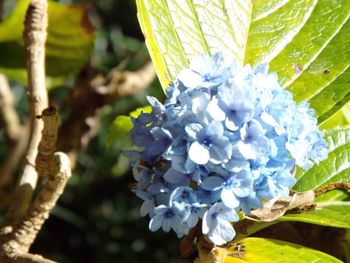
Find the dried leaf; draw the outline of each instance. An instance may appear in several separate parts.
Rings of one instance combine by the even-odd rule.
[[[308,207],[314,204],[315,195],[313,191],[303,192],[299,193],[295,192],[291,192],[290,196],[285,198],[281,198],[277,200],[272,200],[267,203],[263,208],[252,211],[251,215],[247,216],[247,218],[252,220],[269,222],[274,221],[278,219],[284,215],[287,211],[294,210],[303,210],[304,207]]]

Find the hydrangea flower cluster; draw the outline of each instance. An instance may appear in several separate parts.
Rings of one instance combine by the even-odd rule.
[[[310,109],[308,103],[295,104],[291,93],[281,88],[276,73],[268,73],[268,65],[264,64],[253,69],[248,65],[240,68],[232,61],[226,60],[220,52],[211,57],[202,55],[192,60],[188,69],[183,70],[166,90],[168,97],[164,104],[152,97],[147,98],[153,109],[151,113],[143,113],[133,121],[134,126],[129,134],[133,142],[141,150],[129,152],[132,161],[134,176],[137,182],[133,190],[137,196],[143,200],[140,212],[142,216],[149,215],[151,219],[149,225],[151,232],[162,228],[166,233],[172,228],[179,237],[183,236],[201,220],[202,230],[215,245],[221,245],[233,239],[236,233],[231,223],[239,220],[238,211],[250,214],[252,209],[262,208],[264,201],[283,196],[288,196],[289,190],[295,183],[295,178],[290,174],[295,165],[308,169],[318,162],[327,158],[327,144],[318,128],[314,110]]]

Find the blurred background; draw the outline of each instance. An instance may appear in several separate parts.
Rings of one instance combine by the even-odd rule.
[[[160,231],[152,234],[148,229],[148,219],[139,217],[139,209],[141,202],[130,190],[129,184],[134,181],[126,159],[120,155],[125,140],[109,134],[112,121],[119,115],[127,115],[136,108],[146,104],[146,95],[151,95],[163,100],[164,94],[156,77],[153,82],[138,92],[129,96],[118,96],[106,102],[95,104],[94,98],[89,94],[94,113],[98,112],[98,117],[94,124],[95,131],[84,144],[80,142],[78,146],[65,145],[70,143],[68,138],[59,142],[59,148],[74,152],[75,168],[63,195],[44,226],[32,247],[31,252],[41,254],[47,258],[61,262],[182,262],[178,255],[178,240],[174,233],[166,234]],[[92,38],[84,58],[73,65],[69,60],[61,62],[57,60],[68,55],[75,45],[68,36],[63,35],[72,28],[63,25],[60,31],[55,31],[62,19],[74,22],[75,16],[74,12],[64,15],[64,11],[53,4],[49,11],[50,18],[48,50],[52,56],[48,58],[47,72],[54,77],[48,78],[50,103],[59,107],[63,124],[77,111],[85,112],[84,96],[74,109],[71,99],[75,89],[87,79],[95,79],[99,76],[108,76],[112,70],[136,72],[150,60],[137,19],[135,0],[106,0],[76,1],[62,0],[60,4],[68,5],[85,4],[77,7],[83,9],[81,22]],[[25,74],[22,69],[24,61],[21,55],[21,29],[24,13],[22,4],[29,1],[6,0],[2,2],[4,22],[0,23],[0,72],[7,76],[14,98],[14,104],[20,118],[20,124],[25,126],[28,113],[25,80]],[[21,164],[17,164],[7,183],[1,185],[1,221],[5,213],[10,194],[14,187]],[[10,144],[4,130],[4,122],[0,124],[0,163],[3,167],[7,161]],[[55,44],[69,49],[58,54],[58,58],[53,57]],[[84,48],[78,46],[72,57]],[[17,36],[14,36],[14,27],[18,29]],[[61,18],[53,18],[61,14]]]

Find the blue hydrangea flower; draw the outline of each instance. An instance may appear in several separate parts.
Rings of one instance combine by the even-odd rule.
[[[254,113],[255,107],[255,93],[245,87],[239,86],[235,83],[226,83],[230,85],[225,85],[218,89],[218,103],[220,107],[224,113],[225,119],[224,118],[226,128],[232,131],[236,131],[245,123],[249,122],[252,118]]]
[[[249,215],[252,210],[263,207],[265,201],[280,197],[288,196],[290,188],[297,182],[291,173],[295,166],[307,169],[327,158],[327,144],[323,138],[323,134],[318,128],[314,110],[310,109],[308,102],[295,103],[291,93],[281,88],[276,73],[269,73],[267,63],[253,69],[248,65],[244,67],[237,66],[235,62],[224,57],[220,52],[211,57],[202,55],[192,60],[188,69],[182,70],[166,91],[168,96],[164,104],[152,97],[147,98],[153,109],[151,113],[143,113],[132,120],[134,125],[129,134],[134,144],[140,150],[128,152],[133,167],[134,177],[137,182],[134,191],[143,202],[140,212],[142,216],[150,215],[149,227],[153,232],[161,228],[167,233],[172,228],[180,237],[188,233],[190,229],[198,225],[214,244],[221,245],[233,239],[236,233],[231,223],[239,220],[237,213],[241,211]]]
[[[160,205],[155,208],[154,209],[154,216],[151,220],[149,224],[149,227],[151,231],[155,231],[159,229],[160,227],[164,230],[162,231],[169,232],[171,228],[172,229],[177,233],[181,233],[181,236],[186,233],[182,233],[181,222],[181,218],[179,214],[179,210],[174,206],[172,207],[168,207],[164,205]]]
[[[185,87],[189,89],[198,88],[211,88],[215,87],[219,85],[229,77],[230,71],[234,68],[234,64],[228,64],[221,53],[217,53],[210,57],[203,55],[199,56],[192,59],[190,64],[189,69],[185,69],[180,72],[178,76],[178,80],[182,82]]]
[[[222,162],[226,162],[230,159],[232,152],[231,145],[228,138],[224,134],[224,129],[222,123],[215,121],[213,121],[205,127],[198,123],[193,123],[186,125],[185,130],[188,136],[190,141],[194,141],[190,145],[188,151],[188,155],[191,160],[195,163],[204,165],[208,163],[209,161],[215,164],[218,164]]]
[[[235,231],[231,223],[231,222],[235,222],[239,220],[239,217],[234,209],[227,208],[226,206],[219,202],[211,206],[208,211],[204,214],[203,219],[203,223],[202,230],[203,234],[207,234],[209,238],[214,244],[218,245],[222,245],[229,241],[233,239],[235,235]]]

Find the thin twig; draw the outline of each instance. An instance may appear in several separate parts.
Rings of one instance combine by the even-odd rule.
[[[114,101],[118,98],[134,95],[149,85],[154,79],[156,75],[152,62],[148,62],[140,69],[134,72],[130,71],[126,71],[112,70],[110,74],[105,78],[97,77],[92,81],[92,85],[97,92],[102,95],[109,96],[105,99],[109,98],[109,101]]]
[[[318,196],[332,190],[337,189],[343,189],[349,192],[350,192],[350,184],[345,182],[334,182],[336,183],[331,183],[320,188],[315,191],[315,196]]]
[[[7,138],[10,142],[16,142],[21,134],[21,126],[19,118],[14,106],[14,100],[12,92],[8,82],[6,78],[3,74],[0,74],[0,114],[4,124],[4,128],[5,134]]]
[[[58,199],[63,192],[65,186],[68,179],[71,175],[70,164],[69,158],[64,153],[56,152],[51,163],[53,175],[49,176],[48,181],[30,207],[27,214],[24,218],[23,221],[18,224],[9,235],[7,241],[2,244],[2,250],[0,256],[0,262],[17,262],[12,260],[17,258],[23,260],[18,262],[53,262],[48,260],[44,259],[39,256],[31,256],[28,252],[31,245],[34,241],[43,224],[48,217],[50,212],[55,205]]]
[[[58,127],[58,114],[55,108],[51,107],[44,110],[42,115],[39,118],[43,120],[44,124],[43,135],[39,145],[39,151],[36,160],[38,166],[37,170],[40,176],[45,176],[47,181],[35,200],[30,206],[27,213],[19,223],[13,227],[13,230],[4,229],[5,238],[3,238],[0,254],[0,262],[12,262],[11,259],[15,262],[52,262],[35,255],[27,254],[31,245],[34,241],[43,224],[48,217],[50,212],[55,205],[58,199],[63,192],[65,186],[68,179],[71,175],[70,162],[68,156],[63,153],[59,152],[54,153]]]
[[[55,261],[49,260],[42,257],[43,256],[28,253],[24,253],[17,256],[16,257],[12,262],[15,263],[56,263]]]
[[[41,114],[42,110],[48,106],[48,97],[45,82],[45,47],[47,23],[47,0],[31,0],[26,14],[24,35],[24,39],[27,61],[28,80],[29,92],[30,118],[30,135],[25,160],[26,162],[12,201],[6,216],[6,223],[12,225],[19,222],[28,209],[32,196],[33,191],[36,186],[38,177],[35,167],[35,160],[43,126],[42,121],[37,119],[36,116]]]
[[[42,115],[36,118],[42,118],[44,124],[44,128],[42,134],[42,138],[39,144],[38,150],[38,154],[35,161],[36,169],[38,173],[41,178],[46,178],[52,173],[51,168],[51,161],[56,150],[57,135],[59,122],[58,119],[58,113],[55,107],[49,107],[43,111]]]
[[[11,235],[11,244],[15,244],[17,247],[17,252],[26,253],[35,239],[38,232],[41,228],[43,224],[48,217],[51,210],[55,205],[58,199],[63,192],[65,186],[68,179],[71,175],[70,164],[69,158],[64,153],[58,152],[54,154],[52,167],[53,169],[53,174],[49,177],[47,182],[31,206],[27,215],[24,219],[13,231]]]
[[[18,115],[15,109],[14,102],[14,97],[9,85],[8,81],[4,75],[0,74],[0,115],[3,122],[6,139],[7,143],[6,144],[6,155],[5,160],[0,167],[0,189],[4,189],[5,186],[10,182],[15,169],[18,167],[18,164],[24,152],[28,138],[28,133],[27,129],[20,124],[20,120]]]
[[[23,125],[21,132],[21,136],[18,139],[15,145],[11,146],[8,146],[7,149],[5,159],[0,167],[0,189],[2,190],[13,181],[10,180],[12,179],[14,174],[18,168],[18,164],[19,164],[21,159],[23,158],[26,147],[27,141],[28,143],[29,131],[29,125]]]

